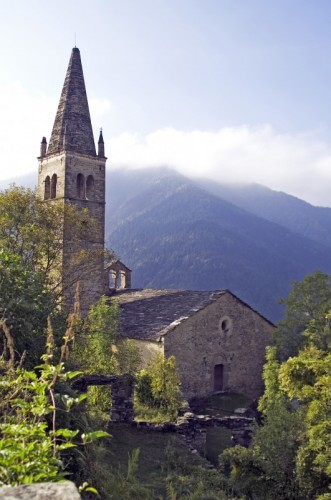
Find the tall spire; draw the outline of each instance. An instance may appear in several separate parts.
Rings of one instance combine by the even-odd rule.
[[[69,151],[96,156],[96,152],[91,122],[84,79],[79,49],[75,47],[72,51],[55,120],[48,148],[47,154],[58,153],[64,151]]]

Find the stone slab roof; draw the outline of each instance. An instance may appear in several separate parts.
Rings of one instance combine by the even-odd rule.
[[[218,299],[223,295],[230,294],[239,302],[250,309],[274,327],[273,323],[236,296],[228,290],[208,291],[172,290],[140,289],[142,290],[118,290],[112,297],[116,298],[119,302],[121,311],[120,316],[120,330],[123,335],[129,338],[158,341],[164,335],[170,331],[183,321]]]
[[[47,152],[47,154],[55,154],[64,151],[72,151],[79,153],[96,156],[96,152],[91,122],[84,78],[79,49],[75,47],[72,52],[63,87]]]
[[[207,306],[226,292],[225,290],[213,292],[209,291],[197,291],[159,290],[146,289],[142,290],[128,290],[118,291],[114,297],[119,301],[121,309],[120,320],[120,330],[125,337],[149,340],[157,340],[181,322]]]

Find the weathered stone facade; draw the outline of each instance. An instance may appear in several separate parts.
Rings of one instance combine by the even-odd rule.
[[[180,372],[183,392],[190,398],[196,396],[202,396],[211,392],[224,391],[232,391],[245,394],[250,397],[257,398],[263,392],[262,375],[266,346],[271,343],[274,327],[258,314],[229,293],[224,293],[214,302],[179,324],[170,332],[163,337],[164,351],[165,356],[175,355]]]
[[[51,202],[57,200],[74,206],[79,209],[87,209],[93,224],[93,231],[86,231],[80,241],[74,241],[65,222],[63,229],[63,244],[62,267],[63,286],[69,307],[73,300],[75,287],[70,284],[79,278],[81,291],[81,305],[83,312],[104,293],[104,264],[103,259],[105,220],[105,167],[106,161],[102,133],[100,133],[97,155],[94,140],[79,50],[75,47],[72,52],[48,148],[46,138],[42,139],[39,162],[38,193],[41,199]],[[73,262],[75,255],[81,250],[91,251],[90,266],[84,266],[84,272],[77,276],[73,276]]]
[[[123,292],[116,295],[121,305],[121,316],[120,325],[122,334],[135,339],[144,357],[144,362],[148,361],[153,353],[160,351],[167,356],[174,355],[180,375],[182,391],[186,398],[201,397],[215,392],[230,391],[242,393],[252,398],[258,398],[263,391],[262,370],[265,359],[265,349],[271,342],[274,325],[234,295],[230,291],[207,292],[156,290],[145,290],[141,291]]]

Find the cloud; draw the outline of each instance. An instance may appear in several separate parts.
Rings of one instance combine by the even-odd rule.
[[[111,163],[116,169],[124,166],[133,168],[150,167],[158,165],[167,165],[176,168],[180,173],[193,177],[205,177],[227,183],[237,182],[260,183],[273,189],[285,191],[315,204],[331,206],[330,186],[331,182],[331,147],[313,133],[309,134],[279,134],[269,125],[255,127],[245,126],[224,128],[216,132],[198,130],[185,132],[171,128],[164,128],[143,136],[125,133],[107,140],[107,149],[111,157]]]
[[[49,140],[60,96],[49,96],[44,94],[34,95],[29,94],[18,80],[10,84],[0,86],[0,146],[1,150],[0,179],[12,178],[37,169],[37,158],[39,154],[42,136],[46,136]],[[106,98],[91,98],[90,103],[91,113],[96,123],[101,123],[105,116],[112,112],[112,103]]]
[[[22,174],[36,167],[37,163],[36,157],[39,155],[40,143],[42,138],[52,127],[57,104],[56,99],[42,94],[38,96],[32,96],[28,94],[20,82],[15,82],[8,85],[4,85],[0,87],[0,137],[1,151],[0,178],[4,178]]]
[[[134,168],[151,167],[165,165],[173,167],[183,174],[192,177],[205,177],[221,182],[260,183],[273,189],[285,191],[317,205],[331,206],[330,186],[331,182],[331,147],[318,132],[291,134],[283,134],[274,130],[271,125],[255,126],[244,125],[236,127],[227,127],[217,131],[198,130],[184,131],[169,127],[160,129],[144,135],[125,133],[111,137],[105,137],[106,153],[109,157],[108,165],[113,168],[125,167]],[[27,92],[19,81],[11,84],[0,86],[0,142],[1,148],[0,179],[8,179],[36,170],[40,141],[44,134],[49,139],[58,103],[58,96],[32,95]],[[116,106],[106,98],[91,98],[90,104],[93,123],[102,123],[106,130],[111,130]]]

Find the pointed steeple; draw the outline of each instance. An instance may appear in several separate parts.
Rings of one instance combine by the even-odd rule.
[[[75,47],[72,51],[55,120],[47,152],[49,154],[59,153],[63,151],[69,151],[96,156],[96,152],[91,122],[86,91],[79,49]]]
[[[102,132],[102,128],[101,127],[98,143],[98,156],[101,157],[105,157],[105,150],[103,136]]]

